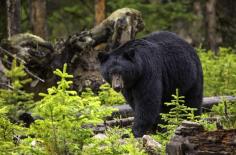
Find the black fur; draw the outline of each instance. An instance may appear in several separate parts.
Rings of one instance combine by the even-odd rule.
[[[185,96],[185,104],[190,107],[196,108],[199,110],[195,113],[200,115],[203,93],[203,76],[202,69],[199,58],[192,47],[187,43],[171,32],[161,32],[157,33],[153,33],[141,39],[130,41],[118,48],[107,54],[100,54],[99,58],[101,65],[101,73],[106,81],[111,84],[111,74],[120,74],[124,82],[124,88],[122,92],[128,103],[133,109],[135,113],[135,117],[133,129],[133,133],[137,138],[143,135],[154,127],[160,122],[159,114],[162,112],[168,112],[169,109],[162,104],[162,103],[171,101],[171,95],[175,93],[176,88],[178,88],[181,95]]]

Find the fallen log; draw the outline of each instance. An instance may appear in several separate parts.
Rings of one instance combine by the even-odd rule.
[[[175,134],[171,139],[169,143],[167,144],[166,151],[168,155],[177,155],[175,154],[182,155],[186,154],[201,155],[211,155],[215,154],[220,155],[235,155],[236,153],[236,129],[227,130],[207,131],[204,130],[203,126],[197,123],[190,122],[186,121],[184,121],[181,126],[180,126],[176,129]]]
[[[128,127],[132,125],[134,118],[135,117],[127,117],[129,118],[117,119],[106,121],[103,122],[105,123],[100,124],[95,127],[92,127],[95,134],[96,133],[103,133],[108,127],[112,127],[117,126],[122,128],[123,127]]]
[[[207,110],[209,110],[212,106],[221,102],[223,98],[229,101],[230,102],[236,101],[236,96],[216,96],[214,97],[204,97],[203,100],[202,108]],[[124,118],[125,117],[130,117],[134,115],[132,114],[134,114],[132,109],[131,108],[128,104],[123,104],[125,105],[121,105],[115,106],[113,107],[119,110],[115,112],[113,112],[112,117],[120,117],[120,116]]]
[[[229,101],[230,102],[236,101],[236,96],[216,96],[212,97],[204,97],[203,100],[203,108],[209,108],[216,104],[221,102],[223,98],[224,99],[225,99]]]

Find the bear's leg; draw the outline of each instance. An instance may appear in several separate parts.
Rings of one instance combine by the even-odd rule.
[[[155,127],[159,116],[160,111],[161,99],[161,95],[159,95],[158,90],[161,90],[159,89],[154,89],[150,88],[153,86],[150,86],[149,89],[151,91],[146,90],[145,92],[143,91],[136,94],[137,96],[134,97],[135,109],[134,115],[135,115],[133,128],[132,129],[135,137],[140,137],[147,133],[147,131],[151,131],[156,128]]]
[[[153,130],[153,129],[156,124],[157,119],[159,115],[159,108],[158,103],[148,102],[142,102],[144,103],[140,103],[136,104],[135,109],[135,117],[134,121],[133,132],[135,137],[140,137],[147,133],[147,131],[149,131]]]
[[[202,87],[201,85],[197,85],[195,86],[186,94],[185,99],[185,105],[192,108],[196,108],[197,110],[196,112],[195,110],[195,115],[200,115],[202,111],[202,106],[203,94]]]
[[[132,92],[132,90],[123,90],[122,93],[125,98],[125,99],[128,105],[129,104],[133,110],[134,112],[135,110],[135,105],[133,101]]]

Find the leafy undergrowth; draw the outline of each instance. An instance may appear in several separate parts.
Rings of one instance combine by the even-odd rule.
[[[106,136],[102,138],[97,138],[95,137],[91,139],[93,139],[93,143],[89,145],[87,145],[84,149],[84,155],[120,155],[124,154],[135,155],[142,155],[146,154],[144,149],[140,142],[136,139],[133,136],[130,130],[126,129],[119,128],[115,127],[116,128],[109,128],[105,133]],[[124,134],[125,135],[131,138],[123,138]]]
[[[18,65],[16,61],[16,59],[14,59],[10,70],[4,70],[6,77],[10,79],[9,81],[9,85],[7,85],[7,89],[0,89],[0,107],[5,106],[7,107],[7,114],[11,121],[18,121],[14,119],[16,118],[22,113],[30,111],[28,110],[34,107],[35,103],[33,100],[33,93],[28,93],[26,92],[22,89],[24,85],[32,81],[28,78],[26,76],[27,74],[25,73],[23,64]]]
[[[164,132],[159,132],[155,135],[153,135],[154,139],[155,139],[162,144],[161,154],[165,154],[165,148],[170,139],[173,135],[176,128],[181,124],[183,120],[195,121],[199,120],[200,116],[195,116],[194,113],[197,109],[193,108],[190,108],[184,105],[185,101],[184,100],[184,96],[179,96],[179,94],[178,90],[176,90],[176,94],[171,96],[174,98],[170,101],[172,102],[163,103],[167,106],[171,106],[172,107],[169,113],[162,113],[161,116],[163,121],[167,123],[158,125],[166,131]]]
[[[211,50],[207,51],[203,49],[199,48],[197,50],[201,60],[204,74],[204,96],[222,96],[227,95],[236,96],[236,53],[235,49],[229,48],[219,48],[219,54],[215,56]],[[210,112],[203,114],[202,117],[203,119],[213,117],[216,119],[218,125],[221,125],[223,128],[228,129],[236,128],[236,102],[229,102],[223,97],[221,102],[217,105],[214,105],[210,111]],[[209,130],[214,130],[216,127],[215,123],[208,122],[204,124]]]
[[[38,142],[34,147],[34,150],[41,154],[82,154],[84,146],[90,144],[92,139],[93,132],[91,128],[87,127],[89,125],[95,125],[102,122],[105,117],[112,114],[113,109],[106,106],[102,106],[99,98],[93,94],[91,90],[88,90],[80,96],[77,95],[77,92],[70,90],[70,86],[73,82],[67,79],[70,79],[74,77],[66,73],[66,66],[65,64],[62,72],[58,69],[53,73],[61,78],[56,87],[49,88],[47,94],[40,94],[44,98],[38,102],[33,110],[34,110],[35,115],[40,115],[44,120],[36,120],[30,127],[29,131],[29,135],[34,135],[34,138],[27,138],[23,141],[31,140]]]
[[[21,124],[12,123],[8,118],[9,109],[5,105],[5,98],[1,98],[0,123],[1,130],[0,131],[1,138],[0,139],[0,149],[3,154],[55,154],[59,155],[66,154],[138,154],[145,154],[141,147],[136,147],[139,145],[138,141],[134,138],[129,130],[114,128],[106,131],[107,139],[97,139],[93,137],[94,133],[90,127],[103,122],[103,120],[106,116],[110,116],[114,109],[108,106],[102,105],[102,102],[99,96],[94,95],[92,91],[88,89],[79,96],[76,92],[69,88],[72,83],[69,79],[73,78],[73,76],[66,73],[67,66],[65,64],[62,72],[58,69],[53,73],[61,78],[61,79],[56,86],[49,88],[46,94],[41,93],[42,99],[36,103],[34,107],[31,110],[34,116],[39,116],[42,118],[37,120],[28,128],[23,128]],[[123,134],[127,134],[132,138],[128,138],[121,142],[122,136]]]
[[[118,93],[112,89],[108,83],[106,83],[100,86],[100,90],[98,94],[99,97],[102,103],[102,104],[111,105],[118,105],[123,104],[125,103],[125,99],[124,98],[121,94],[122,93]]]
[[[219,53],[218,55],[214,55],[212,51],[207,51],[204,49],[198,48],[197,50],[201,61],[204,75],[204,96],[211,96],[230,95],[234,95],[236,92],[236,51],[230,48],[221,48],[219,49]]]

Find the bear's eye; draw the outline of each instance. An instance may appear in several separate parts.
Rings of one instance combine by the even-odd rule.
[[[109,77],[111,77],[112,76],[112,72],[108,72]]]
[[[135,56],[135,50],[133,49],[129,49],[129,51],[124,52],[123,57],[127,59],[128,60],[133,61]]]
[[[97,58],[100,62],[101,64],[105,62],[106,62],[109,57],[109,54],[103,52],[99,52]]]

